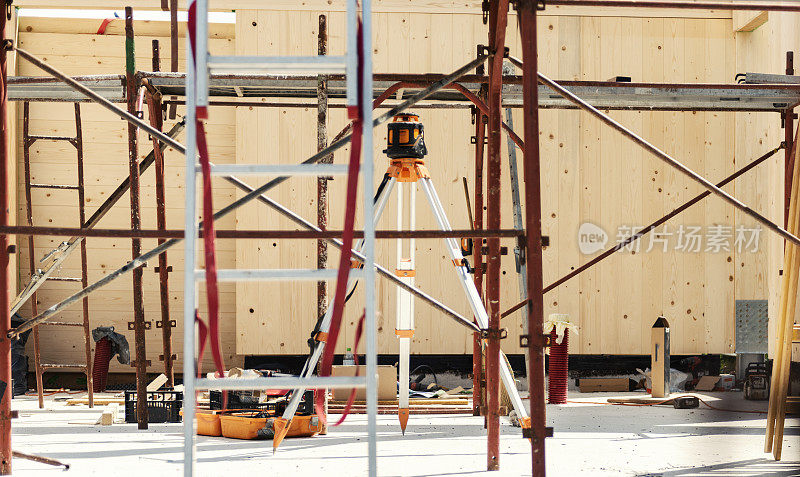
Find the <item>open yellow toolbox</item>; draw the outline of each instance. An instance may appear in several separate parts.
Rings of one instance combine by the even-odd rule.
[[[223,437],[240,439],[270,439],[274,437],[274,429],[273,425],[275,418],[271,417],[258,417],[258,414],[232,414],[219,416],[221,427],[221,434]],[[296,416],[292,419],[287,436],[288,437],[309,437],[317,434],[320,430],[320,426],[319,417],[315,416]]]

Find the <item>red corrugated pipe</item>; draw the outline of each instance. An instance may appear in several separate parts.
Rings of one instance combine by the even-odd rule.
[[[105,337],[96,342],[94,360],[92,371],[93,383],[93,392],[97,393],[104,392],[106,388],[110,359],[112,358],[111,353],[112,348],[110,340],[106,337]]]
[[[551,343],[548,370],[548,404],[567,404],[567,390],[568,352],[569,330],[565,328],[563,340],[560,344],[556,343],[557,335],[555,329],[550,332]]]

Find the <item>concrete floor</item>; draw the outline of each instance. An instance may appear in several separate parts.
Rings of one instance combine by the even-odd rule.
[[[571,404],[547,407],[548,424],[555,428],[555,436],[547,441],[548,476],[769,476],[800,476],[800,418],[788,419],[784,443],[784,461],[776,462],[762,452],[765,415],[716,411],[707,409],[677,410],[670,407],[633,407],[596,404],[612,394],[570,392]],[[35,397],[16,398],[12,407],[20,411],[20,418],[13,421],[13,446],[17,451],[48,456],[71,464],[67,475],[58,469],[19,459],[14,460],[15,475],[134,476],[178,476],[182,468],[182,429],[180,424],[153,424],[148,431],[137,431],[135,424],[117,424],[107,427],[92,425],[102,411],[81,406],[68,406],[53,400],[61,395],[48,398],[45,411],[37,408]],[[470,416],[412,416],[405,436],[401,436],[395,416],[379,416],[379,474],[385,476],[417,476],[530,475],[530,446],[517,429],[504,421],[501,427],[501,472],[484,472],[486,441],[481,419]],[[351,415],[346,422],[323,437],[285,440],[277,454],[272,456],[271,441],[244,441],[204,437],[197,438],[199,452],[196,476],[293,475],[359,476],[366,474],[365,415]],[[712,405],[740,410],[766,409],[766,403],[743,401],[741,393],[706,393]],[[640,398],[643,393],[626,393]]]

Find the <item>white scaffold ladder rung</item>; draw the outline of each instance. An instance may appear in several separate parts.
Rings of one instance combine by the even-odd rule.
[[[270,176],[324,176],[347,175],[349,166],[341,164],[317,164],[233,164],[215,165],[211,167],[211,174],[215,176],[245,176],[249,175]],[[200,171],[199,164],[196,171]]]
[[[199,391],[214,390],[249,390],[282,389],[343,388],[366,388],[366,376],[351,377],[345,376],[323,377],[288,377],[279,376],[247,379],[225,378],[200,378],[195,380],[195,389]]]
[[[238,73],[246,72],[272,74],[345,74],[347,65],[347,57],[343,56],[209,56],[207,65],[211,74],[229,73],[233,72]]]
[[[217,271],[217,278],[219,282],[254,281],[319,281],[336,280],[338,273],[338,269],[223,269]],[[205,271],[201,269],[195,271],[195,279],[198,281],[205,281]],[[354,269],[350,271],[350,278],[360,278],[361,270]]]

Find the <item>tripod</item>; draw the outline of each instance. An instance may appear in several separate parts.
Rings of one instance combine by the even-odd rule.
[[[397,227],[403,229],[403,183],[409,183],[409,226],[412,231],[415,227],[416,185],[419,184],[435,217],[439,230],[452,231],[451,227],[423,159],[426,153],[421,125],[416,115],[404,114],[395,117],[394,122],[389,124],[389,147],[385,151],[390,158],[390,164],[375,198],[375,209],[374,224],[378,222],[393,191],[397,185],[398,210]],[[396,334],[399,340],[399,388],[398,417],[404,434],[409,417],[409,369],[410,341],[414,334],[414,306],[413,297],[407,290],[397,289]],[[488,315],[469,272],[468,262],[463,255],[459,241],[454,238],[445,238],[444,241],[457,277],[479,327],[483,329],[488,328]],[[528,413],[517,390],[512,371],[505,357],[501,351],[500,368],[500,377],[522,427],[529,427]],[[329,305],[320,325],[316,346],[300,374],[306,378],[313,373],[322,355],[331,321],[332,305]],[[406,283],[413,284],[415,276],[415,262],[414,239],[408,239],[409,248],[407,256],[403,257],[403,240],[398,241],[397,255],[398,265],[396,273]],[[304,390],[298,389],[293,393],[282,417],[275,420],[275,436],[272,447],[277,448],[301,400]],[[363,243],[359,242],[356,250],[361,249]]]

